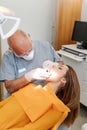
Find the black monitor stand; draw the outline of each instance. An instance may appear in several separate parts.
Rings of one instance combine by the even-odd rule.
[[[77,48],[80,49],[87,49],[87,42],[81,42],[83,43],[77,42]]]

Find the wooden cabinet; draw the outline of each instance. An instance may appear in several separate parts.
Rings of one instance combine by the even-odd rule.
[[[76,43],[71,40],[72,34],[74,23],[75,20],[80,20],[82,7],[82,0],[58,0],[58,4],[57,17],[58,18],[57,21],[58,27],[57,25],[58,30],[57,28],[58,32],[57,30],[58,35],[57,33],[58,38],[56,48],[58,51],[61,47],[61,45],[67,44],[71,44]]]

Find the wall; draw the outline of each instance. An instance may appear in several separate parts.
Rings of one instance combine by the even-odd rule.
[[[52,42],[52,38],[53,40],[52,34],[53,36],[54,27],[53,29],[54,25],[53,26],[54,22],[55,8],[54,6],[57,4],[54,4],[58,1],[56,0],[21,0],[23,1],[19,0],[0,0],[0,4],[6,7],[11,9],[15,12],[15,16],[21,18],[21,23],[19,28],[20,28],[29,33],[30,33],[32,39],[35,40],[39,39],[40,40],[45,40],[50,42],[51,44]],[[8,46],[7,45],[6,40],[2,40],[2,54],[3,54],[5,50],[6,50]]]
[[[87,21],[87,0],[83,0],[82,8],[81,21]]]

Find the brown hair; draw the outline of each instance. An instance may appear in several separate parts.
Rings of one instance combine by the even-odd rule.
[[[70,109],[71,110],[67,117],[63,123],[65,125],[69,127],[72,123],[73,125],[73,123],[77,117],[79,113],[80,105],[80,88],[77,76],[75,72],[72,67],[68,66],[69,70],[67,72],[65,77],[66,79],[66,83],[64,87],[57,93],[58,98],[59,98],[63,101],[65,105],[67,105]]]

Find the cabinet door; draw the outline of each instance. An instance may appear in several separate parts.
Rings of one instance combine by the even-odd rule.
[[[61,48],[61,45],[67,44],[71,44],[76,43],[71,40],[72,34],[74,23],[75,20],[80,20],[82,7],[82,0],[58,0],[58,12],[57,10],[58,16],[58,22],[57,20],[58,26],[58,37],[57,50]]]

